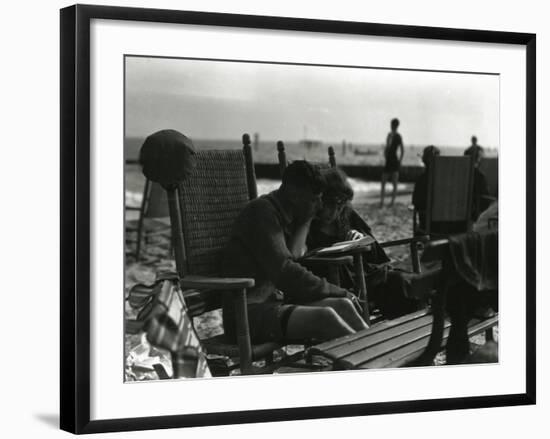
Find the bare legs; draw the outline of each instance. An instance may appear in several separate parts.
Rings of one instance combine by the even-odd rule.
[[[390,202],[390,206],[393,206],[396,197],[397,191],[398,178],[399,174],[398,172],[393,172],[391,175],[393,187],[391,203]]]
[[[390,173],[382,172],[381,188],[381,192],[380,207],[383,207],[384,203],[385,193],[385,188],[388,177],[388,174],[391,178],[392,184],[393,185],[392,196],[390,206],[394,204],[397,192],[397,188],[399,173],[395,172]]]
[[[368,328],[368,326],[357,312],[351,301],[346,298],[328,298],[322,300],[310,303],[304,306],[298,306],[292,313],[288,321],[286,332],[288,338],[293,339],[301,339],[308,338],[323,341],[354,333],[359,330]]]
[[[382,174],[381,185],[381,193],[380,206],[381,208],[384,204],[385,192],[385,188],[387,179],[387,175],[384,171]]]
[[[357,311],[351,300],[346,298],[341,298],[331,297],[319,301],[308,304],[309,306],[329,307],[335,310],[337,314],[343,318],[355,331],[363,330],[369,327],[362,317]]]

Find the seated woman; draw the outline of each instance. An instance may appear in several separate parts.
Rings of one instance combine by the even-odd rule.
[[[353,208],[350,204],[354,194],[345,174],[337,168],[322,170],[328,186],[322,196],[323,205],[311,223],[306,243],[309,249],[328,246],[340,241],[358,239],[368,235],[374,238],[369,226]],[[409,283],[406,279],[408,273],[389,266],[390,260],[380,245],[376,241],[371,250],[363,256],[367,288],[370,299],[374,299],[374,303],[386,318],[393,318],[417,310],[420,304],[415,300],[408,298]],[[341,286],[345,288],[354,288],[354,278],[353,267],[345,267],[340,274]],[[322,277],[328,273],[317,272]]]

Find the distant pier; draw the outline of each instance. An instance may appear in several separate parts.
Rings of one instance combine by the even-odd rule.
[[[382,165],[368,165],[343,165],[339,166],[349,177],[361,179],[367,181],[380,181],[382,173],[383,167]],[[279,165],[274,163],[255,163],[256,178],[280,179],[279,170]],[[410,183],[414,183],[422,173],[424,169],[422,166],[401,166],[399,173],[399,182]]]

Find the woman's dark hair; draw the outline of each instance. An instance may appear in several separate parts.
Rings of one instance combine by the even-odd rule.
[[[326,186],[326,181],[324,177],[321,173],[319,167],[304,160],[296,160],[287,166],[282,177],[282,187],[292,186],[301,187],[307,187],[311,189],[314,194],[318,194],[324,191]]]
[[[352,200],[354,195],[354,191],[349,182],[345,173],[340,168],[329,168],[321,170],[326,182],[326,188],[323,194],[323,200],[334,199],[342,199],[348,202]],[[349,218],[351,211],[350,205],[346,203],[336,219],[336,228],[339,240],[344,240],[348,231],[350,230],[350,225]]]
[[[326,183],[326,188],[323,195],[323,198],[342,198],[348,201],[353,199],[354,193],[353,189],[347,180],[347,176],[340,168],[328,168],[321,171]]]

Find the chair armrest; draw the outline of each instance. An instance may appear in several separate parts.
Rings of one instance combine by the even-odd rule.
[[[441,239],[439,240],[431,241],[426,244],[421,258],[422,262],[430,262],[443,259],[447,256],[449,240],[445,239]]]
[[[309,257],[305,257],[298,260],[300,264],[313,266],[326,265],[344,265],[353,263],[353,257],[351,256],[326,257],[311,256]]]
[[[428,241],[429,240],[428,236],[414,236],[416,237],[407,238],[399,240],[389,241],[384,242],[379,244],[383,248],[384,248],[401,245],[407,245],[416,242],[420,242],[424,243]]]
[[[236,290],[250,288],[256,284],[253,278],[222,278],[193,275],[188,275],[180,280],[180,284],[183,289],[189,288],[190,289],[225,290]]]

